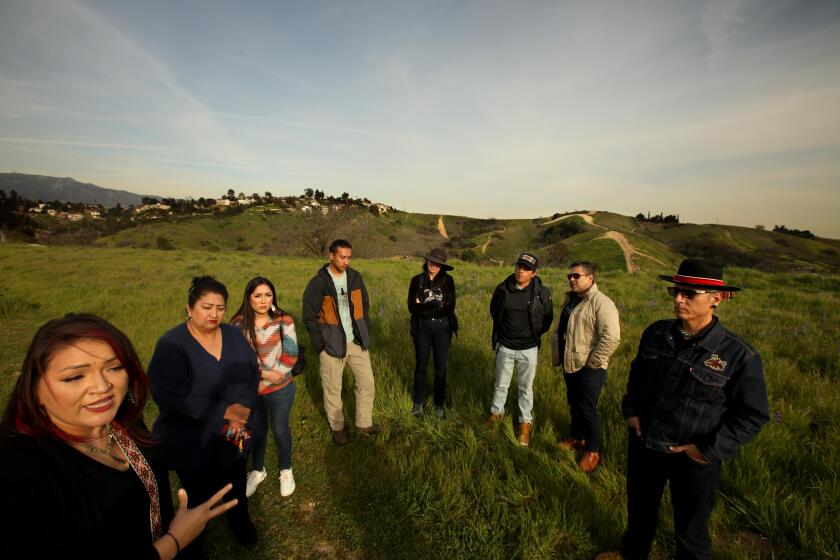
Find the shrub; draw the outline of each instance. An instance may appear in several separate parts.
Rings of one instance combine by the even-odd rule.
[[[175,248],[170,240],[163,236],[158,236],[156,239],[156,248],[160,250],[174,250]]]

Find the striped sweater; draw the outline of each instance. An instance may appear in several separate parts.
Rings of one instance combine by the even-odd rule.
[[[281,316],[272,318],[262,328],[255,325],[256,343],[249,341],[257,354],[261,376],[265,371],[272,371],[284,374],[284,378],[278,383],[272,383],[262,377],[258,394],[263,395],[282,389],[294,381],[294,377],[290,373],[292,368],[298,359],[299,348],[298,347],[294,322],[291,315],[285,313]],[[241,326],[238,316],[233,323]]]

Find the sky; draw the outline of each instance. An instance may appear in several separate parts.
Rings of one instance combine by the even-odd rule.
[[[679,214],[682,221],[806,229],[824,237],[840,237],[840,0],[488,1],[228,1],[0,0],[0,170],[66,177],[143,194],[183,197],[220,196],[228,190],[291,195],[313,187],[335,195],[347,192],[409,211],[500,218],[529,218],[574,210]]]

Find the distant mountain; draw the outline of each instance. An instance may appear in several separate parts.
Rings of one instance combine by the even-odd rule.
[[[125,191],[101,187],[90,183],[82,183],[70,178],[64,178],[16,173],[0,173],[0,188],[7,193],[14,190],[21,196],[30,200],[73,202],[80,203],[98,203],[108,207],[112,207],[118,204],[125,206],[141,204],[141,195]]]

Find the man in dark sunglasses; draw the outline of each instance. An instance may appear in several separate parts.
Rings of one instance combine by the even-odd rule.
[[[721,268],[701,260],[685,259],[676,274],[659,277],[675,284],[667,289],[673,301],[675,319],[658,321],[649,326],[642,335],[637,355],[631,364],[627,390],[622,402],[622,410],[629,428],[629,441],[627,474],[628,526],[622,540],[621,551],[600,554],[598,560],[647,558],[656,532],[658,511],[665,484],[670,483],[675,528],[676,558],[706,559],[710,557],[711,543],[708,526],[723,461],[734,457],[738,449],[755,437],[769,419],[767,394],[761,357],[749,344],[722,325],[713,312],[719,304],[741,288],[725,285]]]
[[[577,466],[588,474],[596,469],[601,459],[599,442],[600,422],[597,407],[601,391],[605,383],[609,358],[619,345],[620,339],[619,312],[611,299],[600,291],[595,281],[595,266],[589,261],[573,262],[567,275],[569,287],[557,327],[552,337],[552,362],[555,367],[562,367],[571,419],[569,436],[560,443],[560,447],[568,450],[581,449],[585,452]]]

